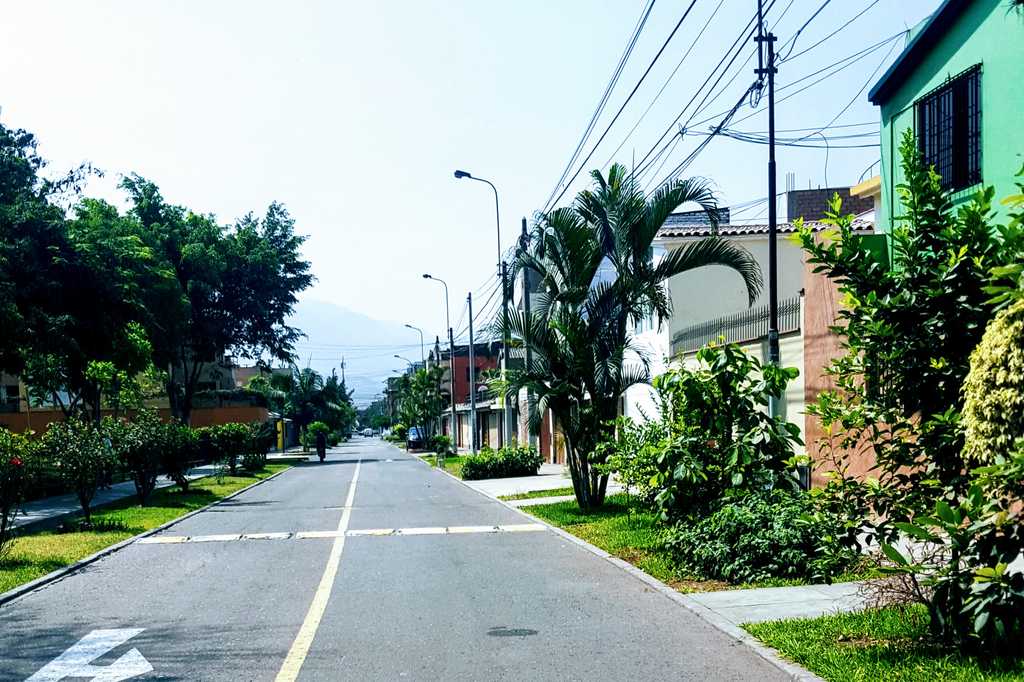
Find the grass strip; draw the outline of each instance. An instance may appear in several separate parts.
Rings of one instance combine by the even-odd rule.
[[[565,496],[574,494],[572,486],[546,490],[539,490],[509,495],[499,496],[498,499],[506,501],[511,501],[527,499],[533,499],[551,497]]]
[[[74,563],[109,546],[161,525],[202,507],[217,501],[245,487],[290,467],[286,464],[268,464],[262,471],[249,475],[224,476],[220,481],[212,476],[194,480],[185,494],[176,485],[153,491],[146,507],[139,506],[134,497],[123,499],[96,510],[92,513],[93,529],[65,532],[58,530],[31,532],[16,538],[6,556],[0,560],[0,593]],[[73,516],[67,525],[74,526],[79,519]]]
[[[978,682],[1024,680],[1024,658],[1012,658],[968,655],[937,644],[929,639],[927,610],[921,605],[903,607],[891,607],[805,619],[776,621],[744,625],[746,630],[784,656],[828,680],[847,681],[885,680],[889,682]]]

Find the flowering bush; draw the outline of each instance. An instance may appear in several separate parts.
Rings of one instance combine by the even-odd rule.
[[[64,486],[77,494],[86,524],[91,523],[91,503],[100,482],[101,476],[113,466],[114,454],[105,440],[105,434],[95,425],[76,419],[51,424],[43,438],[41,446]]]
[[[32,443],[25,436],[11,433],[5,430],[0,430],[0,559],[5,554],[10,544],[15,516],[21,503],[31,476],[31,468],[34,459]]]

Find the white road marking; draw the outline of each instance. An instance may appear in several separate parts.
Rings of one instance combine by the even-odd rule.
[[[195,536],[189,538],[189,542],[219,542],[232,541],[241,539],[241,534],[222,534],[218,535]]]
[[[142,632],[142,627],[128,629],[101,629],[92,631],[25,681],[28,682],[57,682],[66,678],[87,678],[95,682],[117,682],[148,673],[153,671],[153,667],[137,649],[132,649],[107,666],[92,666],[91,662]]]
[[[299,631],[276,677],[276,682],[294,682],[297,678],[310,648],[328,603],[338,570],[345,540],[344,534],[350,521],[352,507],[361,465],[361,458],[357,463],[349,488],[343,511],[337,529],[339,536],[334,539],[330,555],[321,580]]]
[[[287,532],[269,532],[267,533],[250,533],[241,535],[243,540],[263,540],[286,539],[291,537],[293,533]]]
[[[345,532],[341,527],[337,531],[304,531],[295,533],[295,537],[299,539],[322,538],[334,538],[343,537]],[[343,513],[343,519],[346,514],[350,514],[350,510],[345,510]]]
[[[137,544],[169,544],[255,540],[320,539],[334,539],[342,537],[446,535],[533,532],[545,530],[545,525],[537,523],[490,526],[482,525],[476,526],[388,528],[318,531],[251,533],[239,535],[175,536],[155,536],[139,539]]]

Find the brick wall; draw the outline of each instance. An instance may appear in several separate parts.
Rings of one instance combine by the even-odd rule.
[[[824,217],[828,201],[832,198],[833,194],[838,193],[842,200],[843,213],[859,214],[873,209],[873,200],[870,196],[860,198],[850,196],[850,187],[835,187],[804,190],[793,190],[786,193],[787,211],[787,218],[790,222],[801,217],[807,221],[816,221]]]

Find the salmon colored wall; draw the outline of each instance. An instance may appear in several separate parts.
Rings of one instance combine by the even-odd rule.
[[[824,372],[833,359],[843,354],[841,338],[829,329],[837,323],[839,307],[839,293],[836,284],[822,274],[813,273],[813,266],[805,262],[804,281],[804,318],[803,322],[804,362],[804,406],[815,403],[820,392],[835,388],[835,382]],[[817,417],[805,412],[804,423],[804,436],[807,454],[812,458],[812,485],[821,486],[825,481],[825,474],[834,468],[831,464],[832,450],[823,440],[828,435]],[[874,464],[874,453],[868,448],[860,447],[848,459],[850,475],[860,478],[865,476]],[[837,443],[842,434],[831,437],[831,442]]]
[[[234,407],[196,408],[192,413],[192,427],[199,427],[237,422],[268,421],[268,412],[266,408],[253,406],[236,406]],[[65,415],[59,410],[40,409],[29,412],[7,413],[0,413],[0,425],[14,432],[22,432],[30,428],[37,433],[43,433],[50,423],[63,420]],[[170,420],[170,411],[166,407],[159,409],[162,420]],[[112,414],[109,410],[104,410],[104,415]]]

